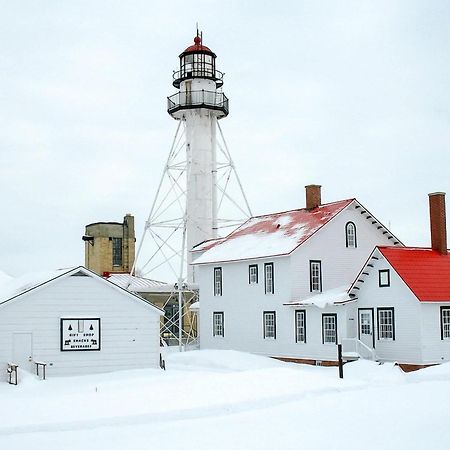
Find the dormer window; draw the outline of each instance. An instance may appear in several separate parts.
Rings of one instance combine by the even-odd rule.
[[[346,225],[345,229],[346,235],[346,247],[349,248],[355,248],[357,247],[356,228],[355,224],[352,222],[348,222]]]

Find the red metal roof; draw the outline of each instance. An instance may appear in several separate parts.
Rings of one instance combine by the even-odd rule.
[[[254,217],[250,218],[241,226],[224,238],[208,241],[194,249],[206,251],[193,264],[199,264],[222,261],[229,261],[259,258],[271,256],[280,256],[289,254],[321,228],[355,200],[349,199],[321,205],[311,210],[305,208]]]
[[[213,53],[209,48],[203,45],[202,44],[201,38],[198,36],[197,35],[194,39],[194,45],[192,45],[185,49],[183,53],[188,53],[192,52],[205,51],[212,53]]]
[[[442,255],[438,252],[429,248],[395,247],[378,247],[380,251],[411,290],[421,302],[433,302],[450,301],[450,254]]]

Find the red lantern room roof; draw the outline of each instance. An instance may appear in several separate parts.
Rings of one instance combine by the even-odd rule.
[[[192,45],[185,49],[183,53],[179,56],[181,56],[187,53],[203,52],[207,52],[215,56],[211,49],[207,47],[202,44],[202,39],[201,37],[197,35],[194,39],[194,45]]]

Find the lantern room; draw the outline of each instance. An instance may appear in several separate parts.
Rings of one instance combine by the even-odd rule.
[[[180,70],[175,72],[174,73],[174,79],[173,83],[174,87],[179,88],[182,81],[194,78],[205,78],[215,81],[217,89],[223,85],[223,74],[219,71],[216,70],[215,63],[216,55],[207,47],[202,44],[202,37],[198,35],[194,38],[194,45],[189,46],[184,52],[180,54]]]

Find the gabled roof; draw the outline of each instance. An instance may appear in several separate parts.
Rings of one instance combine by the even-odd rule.
[[[212,241],[207,241],[206,251],[193,262],[193,264],[202,264],[214,262],[220,262],[288,255],[327,223],[355,200],[349,199],[321,205],[311,210],[305,208],[252,217],[226,237]]]
[[[403,247],[378,247],[378,249],[409,288],[421,302],[433,302],[450,301],[450,254],[442,255],[438,251],[427,248]]]
[[[122,288],[122,287],[110,282],[102,277],[82,266],[79,266],[74,268],[64,269],[48,272],[42,272],[27,274],[21,277],[10,279],[0,285],[0,305],[23,295],[33,290],[38,289],[59,279],[64,277],[81,275],[90,277],[105,283],[112,288],[120,291],[129,296],[146,304],[162,316],[164,313],[161,309],[149,303],[139,296]]]
[[[401,243],[355,199],[348,199],[325,204],[311,210],[305,208],[258,216],[250,218],[242,225],[226,237],[203,242],[193,249],[193,253],[204,251],[192,264],[206,264],[220,262],[227,262],[268,257],[283,256],[290,254],[342,211],[352,204],[383,233],[393,239],[394,244]]]

